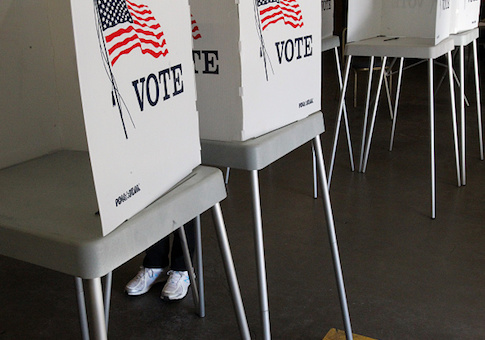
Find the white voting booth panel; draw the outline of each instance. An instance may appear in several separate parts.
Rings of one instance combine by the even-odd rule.
[[[321,0],[322,22],[322,29],[321,38],[323,39],[332,36],[334,32],[334,0]]]
[[[451,3],[452,14],[451,17],[451,29],[450,33],[454,34],[469,30],[478,27],[479,16],[480,12],[480,8],[481,0],[453,0]]]
[[[320,4],[319,0],[261,0],[236,2],[212,0],[190,0],[191,10],[199,37],[194,39],[194,50],[193,54],[196,71],[197,95],[197,106],[200,118],[200,133],[202,139],[225,141],[242,141],[259,136],[304,118],[320,109],[321,69],[320,43],[321,39],[321,27]]]
[[[348,42],[358,41],[379,36],[398,37],[408,37],[428,39],[431,43],[436,44],[449,36],[449,29],[451,12],[450,5],[451,0],[349,0],[348,7],[348,25],[347,38]]]
[[[0,164],[2,168],[60,150],[88,150],[91,164],[102,227],[99,234],[105,235],[158,198],[191,172],[200,162],[200,148],[197,113],[195,106],[195,80],[191,55],[190,11],[187,1],[150,0],[82,1],[35,0],[19,1],[6,0],[0,3],[0,39],[2,43],[0,65],[0,114],[3,123],[0,128]]]

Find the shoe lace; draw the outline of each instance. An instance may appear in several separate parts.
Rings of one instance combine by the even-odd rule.
[[[154,273],[152,269],[148,268],[141,268],[143,269],[139,271],[137,275],[137,279],[141,279],[146,275],[150,276],[148,277],[153,277]]]
[[[172,270],[168,271],[167,275],[169,275],[168,283],[171,284],[175,284],[179,281],[182,276],[183,275],[179,272],[177,271]]]

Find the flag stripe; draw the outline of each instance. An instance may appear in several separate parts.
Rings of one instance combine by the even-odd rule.
[[[112,4],[108,3],[100,10],[103,19],[110,24],[114,19],[114,24],[106,28],[104,34],[108,52],[111,58],[111,63],[113,66],[121,56],[129,53],[138,47],[143,54],[148,54],[156,58],[167,55],[166,41],[161,27],[148,6],[128,0],[118,0],[118,4],[126,3],[126,7],[124,11],[119,11],[115,14],[112,13],[112,8],[108,7]],[[124,20],[117,17],[123,15],[129,17]]]
[[[197,23],[195,19],[194,19],[192,14],[191,13],[192,35],[193,39],[196,40],[201,38],[202,37],[199,31],[199,26],[198,28]]]
[[[105,36],[105,39],[107,43],[109,43],[113,40],[130,32],[134,31],[133,25],[126,28],[127,29],[121,28],[111,34]]]
[[[266,29],[269,25],[273,24],[279,21],[283,21],[285,25],[289,25],[294,28],[303,26],[303,20],[300,7],[296,0],[281,0],[279,1],[271,1],[267,2],[261,1],[259,6],[260,10],[260,18],[262,25],[262,30]]]
[[[108,51],[112,55],[117,49],[121,48],[130,42],[137,40],[140,44],[140,48],[141,47],[141,43],[151,45],[155,47],[163,47],[167,43],[164,39],[161,45],[157,42],[153,42],[153,41],[141,38],[140,38],[135,34],[131,35],[133,36],[128,37],[122,41],[117,43],[111,47]]]
[[[126,49],[121,51],[119,54],[112,59],[112,64],[114,64],[121,56],[129,53],[134,49],[138,47],[141,49],[143,54],[149,54],[154,57],[157,58],[161,56],[165,56],[168,54],[168,50],[166,49],[162,51],[156,52],[152,50],[148,49],[143,49],[140,43],[138,42]]]

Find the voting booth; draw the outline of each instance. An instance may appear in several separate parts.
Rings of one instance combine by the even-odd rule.
[[[322,29],[321,38],[324,39],[333,36],[334,30],[334,0],[321,0],[322,26],[321,24]]]
[[[190,0],[194,29],[199,37],[194,39],[193,55],[195,66],[197,89],[197,107],[200,118],[200,134],[202,139],[225,141],[244,141],[264,134],[304,118],[320,109],[321,93],[321,59],[320,52],[321,30],[320,2],[315,0],[311,1],[293,0],[266,0],[231,2],[212,0]]]
[[[359,0],[357,1],[349,1],[348,8],[348,22],[347,41],[352,42],[380,36],[393,37],[393,38],[402,37],[424,38],[433,44],[437,44],[448,37],[450,32],[451,0]]]
[[[0,115],[2,119],[0,130],[0,168],[4,168],[61,150],[88,150],[99,211],[102,227],[99,234],[106,235],[122,223],[150,204],[190,173],[200,162],[200,148],[197,113],[195,106],[195,81],[192,61],[189,5],[187,1],[150,0],[84,1],[31,0],[25,1],[6,0],[0,4],[0,36],[2,55],[0,62]]]
[[[451,28],[450,33],[454,34],[469,30],[478,27],[479,18],[480,10],[480,0],[455,0],[451,2],[451,11],[452,9],[451,22],[450,26]]]

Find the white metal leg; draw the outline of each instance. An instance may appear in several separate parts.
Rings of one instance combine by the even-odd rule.
[[[403,72],[404,58],[400,58],[400,62],[399,69],[397,85],[396,91],[395,106],[393,112],[393,117],[391,135],[389,149],[389,151],[392,151],[393,147],[394,138],[397,119],[398,106],[400,94],[402,77]]]
[[[447,72],[444,72],[443,75],[440,80],[436,86],[436,87],[435,91],[434,89],[435,97],[438,92],[441,85],[445,78],[446,78]],[[461,85],[461,82],[459,78],[454,69],[453,70],[453,77],[458,87],[462,86]],[[455,59],[455,56],[459,50],[460,49],[455,49],[452,53],[452,58]],[[447,68],[447,64],[442,64],[435,61],[435,65],[443,66],[443,67]],[[464,97],[465,105],[468,106],[470,105],[466,95]]]
[[[196,244],[197,274],[197,283],[198,287],[199,297],[198,313],[199,317],[205,317],[205,302],[204,285],[203,262],[202,251],[201,228],[200,219],[200,215],[198,215],[195,220],[195,240]]]
[[[226,274],[230,288],[234,306],[235,308],[238,324],[241,334],[241,339],[250,339],[250,334],[245,312],[241,296],[236,274],[225,227],[221,209],[219,203],[218,203],[212,207],[212,213],[221,252]]]
[[[459,85],[460,97],[460,101],[459,108],[460,106],[461,132],[460,138],[461,154],[461,183],[466,186],[466,167],[465,152],[466,148],[465,141],[465,103],[464,99],[465,95],[465,80],[464,69],[465,59],[464,50],[464,46],[459,46],[459,56],[460,62],[459,67],[460,87]]]
[[[369,132],[367,139],[367,144],[365,148],[365,153],[362,168],[362,172],[365,173],[369,154],[372,137],[375,121],[379,99],[380,94],[384,75],[385,71],[385,66],[387,61],[387,57],[383,57],[382,63],[382,67],[379,78],[374,106]],[[366,142],[364,141],[366,140],[362,139],[362,143]]]
[[[354,166],[353,153],[349,126],[347,109],[346,108],[345,101],[344,103],[343,110],[343,114],[345,126],[347,141],[350,161],[351,169],[353,172],[355,168]],[[338,49],[336,46],[334,49],[335,56],[337,72],[340,91],[343,87],[343,81],[340,62],[339,59],[339,54]],[[330,178],[328,182],[330,183]]]
[[[193,296],[193,300],[196,307],[199,306],[200,302],[199,297],[195,275],[190,254],[184,226],[183,225],[177,229],[178,233],[182,247],[184,259],[186,265],[190,280],[191,284],[191,288]]]
[[[480,159],[484,161],[483,140],[482,124],[481,113],[481,106],[480,85],[479,80],[478,63],[477,42],[475,39],[473,42],[473,49],[474,69],[475,79],[476,91],[477,113],[478,127],[479,139],[480,155]]]
[[[320,137],[317,135],[313,140],[318,166],[317,166],[320,179],[325,215],[327,224],[327,228],[335,272],[339,294],[341,309],[346,335],[346,339],[349,340],[353,339],[351,324],[346,295],[338,247],[331,204],[328,189],[322,150],[320,142]]]
[[[370,95],[372,83],[373,69],[374,60],[374,56],[371,57],[370,65],[368,83],[367,93],[366,96],[366,101],[364,117],[363,123],[362,136],[361,150],[360,155],[359,172],[363,172],[363,166],[364,146],[364,142],[366,138],[367,128],[368,115],[370,103]],[[385,65],[382,65],[381,71],[381,75],[385,67]],[[376,97],[376,105],[378,101]]]
[[[312,161],[313,179],[313,195],[314,199],[317,199],[318,195],[318,180],[317,175],[316,164],[315,151],[313,145],[312,146]]]
[[[258,172],[257,170],[250,170],[251,179],[253,208],[254,230],[254,236],[258,277],[260,301],[260,305],[264,339],[267,340],[271,339],[270,330],[269,305],[268,303],[267,284],[265,262],[262,225],[262,218],[259,187]]]
[[[106,332],[108,332],[109,319],[110,305],[112,286],[112,272],[110,272],[104,276],[104,304],[105,316]]]
[[[82,340],[89,340],[89,330],[87,314],[84,291],[83,286],[83,281],[80,277],[75,277],[76,291],[78,306],[80,321]],[[105,300],[104,307],[104,314],[105,334],[108,330],[110,304],[112,284],[112,272],[109,272],[104,278],[103,298],[101,299],[101,303]],[[91,297],[93,294],[91,291]],[[93,303],[91,300],[91,304]]]
[[[99,340],[106,340],[107,336],[105,318],[104,312],[103,299],[102,287],[100,278],[91,279],[85,280],[87,286],[87,290],[89,294],[89,310],[90,320],[92,324],[92,332],[94,339]]]
[[[328,186],[330,187],[333,171],[336,154],[336,150],[338,139],[342,114],[343,113],[349,153],[350,162],[352,172],[355,168],[354,166],[352,146],[347,113],[345,102],[345,94],[347,87],[348,81],[348,77],[350,66],[351,60],[351,56],[348,56],[345,68],[344,75],[344,79],[342,76],[340,64],[339,59],[338,50],[339,49],[335,48],[335,54],[339,85],[341,92],[340,102],[337,116],[335,134],[334,139],[329,170],[328,181]]]
[[[387,78],[387,73],[386,71],[384,78],[384,82],[385,86],[386,94],[388,105],[390,115],[390,119],[392,120],[394,115],[393,113],[393,109],[391,99],[391,91],[390,84]]]
[[[434,76],[433,71],[433,59],[429,59],[428,62],[429,91],[429,103],[430,125],[430,139],[431,179],[431,218],[435,220],[436,214],[436,188],[435,183],[436,179],[435,164],[435,140],[434,133],[435,135],[434,124],[434,94],[433,90],[434,86],[433,79]]]
[[[455,96],[453,79],[452,74],[453,67],[452,66],[452,56],[451,51],[448,54],[448,68],[450,91],[450,96],[452,115],[453,135],[455,151],[455,157],[457,177],[457,185],[461,187],[462,180],[460,172],[460,163],[458,134],[457,131],[458,123],[457,125],[456,109]],[[464,89],[464,82],[462,87],[461,85],[459,89]],[[464,106],[463,108],[463,116],[464,114]],[[461,121],[464,123],[464,120]]]
[[[228,184],[230,171],[230,167],[227,167],[226,169],[225,182],[226,186]]]
[[[87,317],[85,299],[82,279],[78,277],[75,277],[76,293],[80,323],[81,333],[83,340],[89,340],[89,330]]]

